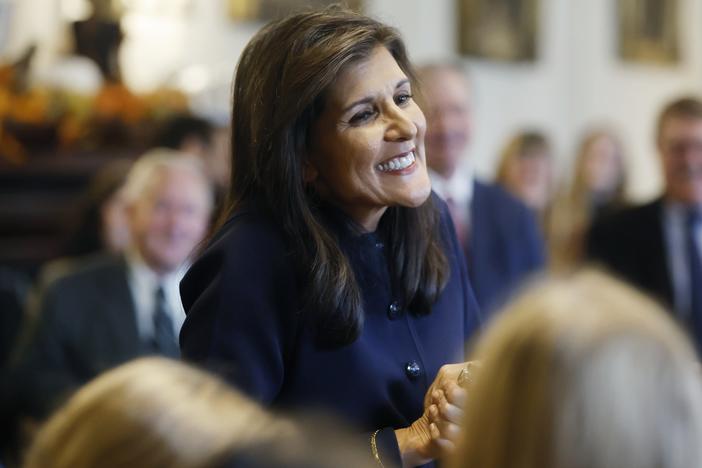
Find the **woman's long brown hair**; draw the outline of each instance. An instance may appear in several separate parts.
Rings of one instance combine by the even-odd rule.
[[[414,75],[403,44],[396,30],[367,17],[336,7],[294,15],[267,25],[249,43],[239,60],[233,90],[232,129],[232,182],[225,217],[232,214],[243,202],[255,200],[282,229],[290,245],[298,270],[305,275],[305,310],[313,311],[317,339],[321,345],[339,346],[353,342],[362,330],[364,315],[360,290],[352,269],[333,234],[325,227],[316,209],[315,196],[303,181],[303,169],[308,152],[311,126],[324,108],[325,93],[347,66],[368,58],[377,46],[386,46],[403,71],[414,81]],[[439,213],[430,198],[418,208],[389,207],[379,225],[382,236],[388,239],[391,275],[405,306],[414,314],[427,314],[448,280],[449,266],[440,244]]]

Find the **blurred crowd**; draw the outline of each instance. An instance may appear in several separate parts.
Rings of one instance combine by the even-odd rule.
[[[471,348],[470,357],[480,363],[467,383],[470,399],[454,453],[445,461],[449,467],[688,468],[702,465],[702,393],[697,354],[702,346],[702,101],[692,95],[669,102],[661,109],[655,135],[665,182],[664,192],[653,202],[639,206],[626,200],[626,169],[633,161],[615,131],[594,121],[569,159],[569,175],[559,175],[552,145],[546,132],[526,128],[504,142],[494,180],[481,180],[474,172],[472,148],[474,88],[464,67],[448,62],[419,66],[420,104],[427,118],[427,156],[433,190],[447,202],[479,306],[490,321]],[[227,195],[231,169],[226,130],[187,112],[187,102],[166,91],[143,101],[121,84],[109,56],[88,50],[106,81],[94,102],[79,104],[91,112],[70,111],[66,100],[26,86],[26,59],[0,68],[0,157],[25,165],[43,129],[53,128],[52,148],[102,147],[139,136],[140,157],[114,160],[96,172],[80,203],[61,257],[42,266],[30,288],[13,280],[8,271],[0,273],[1,467],[121,467],[377,466],[363,440],[357,441],[352,429],[338,436],[338,423],[273,414],[209,373],[178,362],[178,334],[185,316],[178,287],[186,270],[211,236]],[[582,267],[593,263],[620,279]],[[90,34],[88,26],[76,26],[76,35]],[[115,117],[130,136],[115,130]]]

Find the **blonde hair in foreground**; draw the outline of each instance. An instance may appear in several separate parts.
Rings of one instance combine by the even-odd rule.
[[[114,467],[183,468],[208,467],[214,465],[233,452],[283,436],[289,436],[295,432],[289,423],[275,420],[257,405],[234,391],[219,379],[181,363],[160,358],[144,358],[122,366],[101,376],[84,387],[51,419],[39,434],[27,457],[26,468],[109,468]]]
[[[689,468],[702,466],[702,387],[694,353],[687,340],[663,311],[650,300],[627,286],[600,273],[586,270],[568,279],[549,280],[527,292],[508,307],[479,342],[474,358],[483,361],[469,400],[462,443],[451,465],[455,468]]]

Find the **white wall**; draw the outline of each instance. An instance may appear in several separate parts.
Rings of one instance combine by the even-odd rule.
[[[679,0],[683,35],[683,63],[677,67],[663,68],[620,63],[615,54],[615,0],[542,0],[540,58],[534,64],[511,64],[466,60],[476,87],[475,134],[471,152],[479,173],[489,177],[493,172],[497,154],[508,136],[525,127],[540,129],[552,137],[560,168],[568,167],[579,134],[586,128],[599,123],[609,123],[620,132],[629,152],[631,173],[630,194],[638,200],[654,196],[661,186],[651,132],[657,111],[667,99],[685,92],[701,93],[702,87],[702,0]],[[190,77],[205,69],[217,70],[210,80],[220,91],[206,93],[203,102],[221,116],[227,111],[228,81],[241,50],[260,24],[234,24],[225,17],[224,0],[178,0],[185,12],[172,11],[163,17],[144,13],[125,19],[127,38],[120,54],[128,83],[138,90],[148,90],[190,68]],[[455,57],[456,29],[455,0],[366,0],[368,12],[401,29],[415,62]],[[9,42],[0,53],[12,54],[33,35],[41,38],[45,47],[56,49],[56,44],[46,38],[62,30],[48,19],[55,16],[57,0],[0,0],[15,3],[15,16]],[[149,4],[174,5],[173,0],[150,0]]]

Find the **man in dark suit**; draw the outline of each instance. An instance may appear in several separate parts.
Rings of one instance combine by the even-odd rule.
[[[542,237],[534,216],[525,205],[499,187],[476,180],[470,160],[465,157],[472,129],[470,86],[461,70],[449,64],[424,66],[420,70],[424,96],[424,109],[427,119],[426,147],[433,189],[446,200],[451,210],[453,220],[467,260],[470,278],[480,307],[488,313],[502,305],[527,277],[544,266],[544,247]]]
[[[669,103],[659,116],[657,128],[657,143],[665,186],[663,195],[654,201],[644,205],[627,209],[604,218],[593,226],[588,236],[587,251],[590,258],[599,262],[671,307],[680,323],[688,330],[699,350],[702,350],[702,268],[699,263],[702,249],[702,101],[688,96]]]
[[[123,256],[97,256],[81,262],[67,273],[55,279],[42,291],[39,303],[37,331],[29,348],[23,373],[26,380],[26,391],[41,403],[34,406],[49,410],[68,393],[103,371],[143,354],[156,354],[173,357],[179,357],[177,338],[184,316],[178,288],[188,256],[203,238],[207,228],[212,202],[211,190],[205,174],[198,161],[172,150],[154,150],[138,160],[130,171],[124,188],[131,239],[130,247]]]

